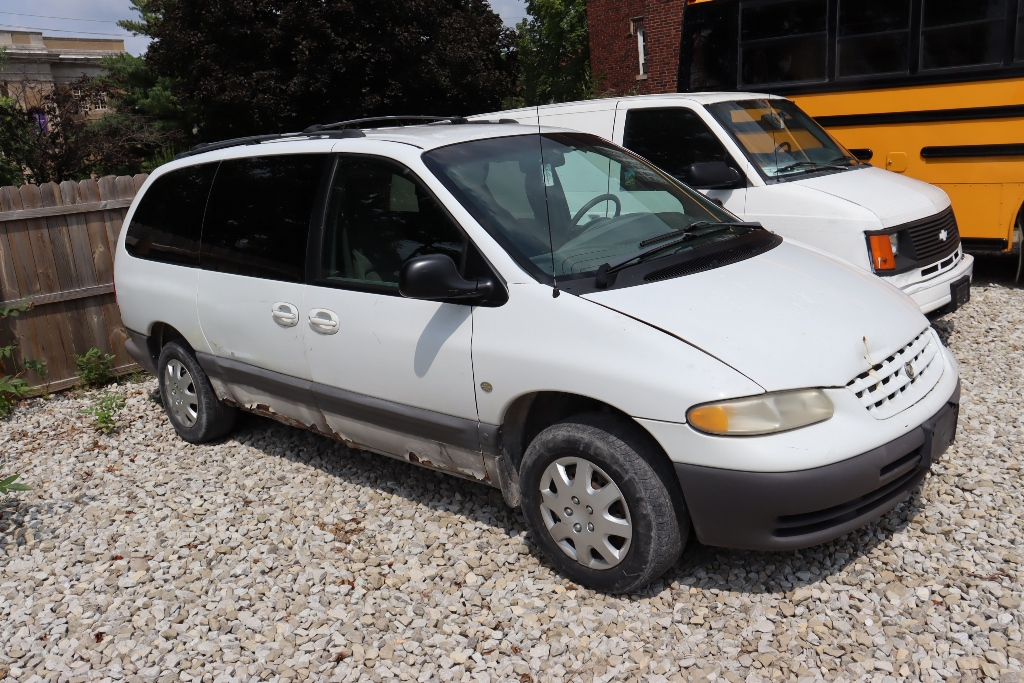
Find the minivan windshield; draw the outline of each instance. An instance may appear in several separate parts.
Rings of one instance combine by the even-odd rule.
[[[713,103],[706,107],[735,139],[748,157],[767,179],[787,179],[825,170],[840,171],[860,166],[860,162],[792,102],[784,99],[751,99]]]
[[[590,277],[602,267],[663,241],[665,248],[643,258],[656,258],[735,237],[755,229],[739,225],[716,230],[717,223],[737,221],[734,216],[637,157],[597,137],[578,133],[543,133],[476,140],[438,148],[423,155],[425,163],[463,205],[523,267],[540,279]],[[693,234],[677,244],[673,238],[689,232]]]

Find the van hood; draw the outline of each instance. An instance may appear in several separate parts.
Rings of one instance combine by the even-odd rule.
[[[863,207],[875,214],[880,221],[883,229],[937,214],[950,205],[950,200],[944,191],[938,187],[895,173],[871,167],[836,173],[795,181],[795,184],[846,200]]]
[[[797,388],[845,386],[850,380],[910,342],[929,324],[915,303],[895,287],[845,262],[785,241],[776,248],[757,257],[709,271],[654,283],[586,294],[584,298],[665,331],[723,361],[769,391]]]

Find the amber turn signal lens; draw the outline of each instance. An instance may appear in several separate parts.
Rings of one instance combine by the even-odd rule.
[[[895,269],[895,257],[893,252],[892,243],[888,235],[871,235],[869,239],[872,257],[872,264],[875,271],[886,271]]]
[[[690,411],[688,418],[691,425],[702,431],[711,433],[722,434],[729,432],[729,424],[728,415],[724,407],[716,405],[711,405],[696,408]]]

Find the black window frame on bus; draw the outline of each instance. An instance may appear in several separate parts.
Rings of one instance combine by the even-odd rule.
[[[925,22],[926,3],[950,3],[950,0],[910,0],[909,28],[891,26],[875,32],[858,33],[843,29],[840,22],[840,5],[857,0],[821,0],[827,3],[825,78],[796,81],[745,82],[743,74],[743,50],[754,42],[743,38],[741,16],[745,9],[788,3],[795,7],[801,0],[710,0],[689,5],[684,19],[679,70],[679,91],[686,92],[707,89],[709,81],[717,90],[734,91],[755,90],[768,93],[794,95],[823,92],[910,86],[1005,78],[1024,75],[1024,0],[1005,0],[1001,10],[982,17],[956,17],[957,12],[977,12],[988,4],[945,6],[950,18],[936,21],[934,14]],[[980,25],[989,26],[989,35],[999,35],[999,43],[991,52],[999,57],[995,62],[960,65],[946,63],[954,59],[936,61],[924,52],[928,35],[944,31],[970,31]],[[907,36],[906,68],[887,68],[867,73],[853,73],[842,65],[840,46],[862,38],[880,36],[892,42],[892,36],[905,31]],[[734,50],[732,63],[707,51],[726,46]],[[774,38],[759,36],[758,43],[785,42],[792,36],[782,35]],[[955,50],[957,41],[952,42],[947,51]]]

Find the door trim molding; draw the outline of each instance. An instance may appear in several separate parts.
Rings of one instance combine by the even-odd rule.
[[[449,445],[466,450],[491,455],[498,455],[499,426],[381,399],[264,369],[250,364],[197,351],[196,356],[203,370],[210,376],[230,384],[238,384],[255,387],[286,400],[316,408],[323,413],[329,413],[417,438]]]

